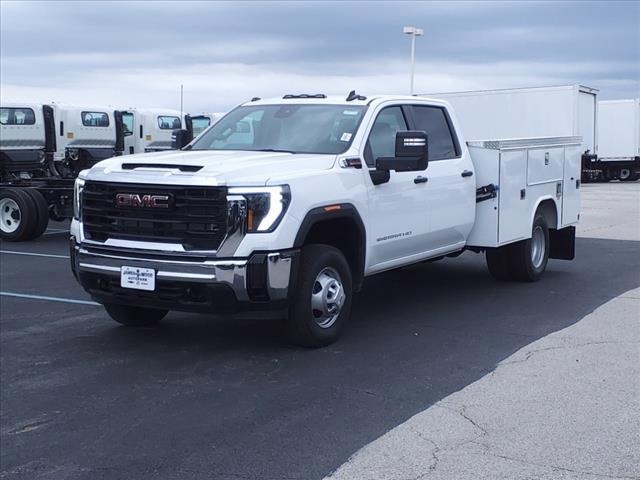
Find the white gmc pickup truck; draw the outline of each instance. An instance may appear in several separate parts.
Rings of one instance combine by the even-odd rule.
[[[287,336],[297,344],[316,347],[335,342],[349,317],[353,293],[361,288],[365,277],[394,268],[471,251],[485,252],[489,271],[498,280],[536,281],[544,274],[548,258],[573,259],[580,204],[580,137],[491,140],[466,143],[452,108],[447,102],[412,96],[379,96],[368,98],[351,92],[347,98],[303,94],[268,100],[255,99],[237,107],[181,150],[111,158],[82,172],[75,185],[74,218],[71,229],[71,261],[74,274],[85,290],[118,322],[127,325],[154,325],[171,310],[226,314],[268,312],[286,319]]]

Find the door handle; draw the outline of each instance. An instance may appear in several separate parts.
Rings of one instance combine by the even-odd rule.
[[[469,177],[473,176],[473,172],[471,171],[466,170],[461,173],[462,178],[463,177]]]
[[[415,178],[414,179],[414,183],[417,184],[425,183],[429,180],[428,179],[427,177],[419,176]]]

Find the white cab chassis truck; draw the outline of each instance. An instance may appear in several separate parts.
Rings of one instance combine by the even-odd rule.
[[[574,259],[575,225],[579,219],[581,138],[567,137],[478,141],[467,143],[453,109],[446,101],[408,96],[379,96],[368,99],[352,91],[346,99],[314,95],[287,95],[281,99],[251,101],[237,107],[182,150],[109,159],[80,174],[75,186],[75,212],[71,227],[71,267],[79,283],[119,323],[132,326],[157,324],[171,309],[226,314],[268,312],[286,319],[286,334],[297,344],[316,347],[335,342],[348,319],[354,293],[362,288],[364,277],[402,266],[461,254],[466,250],[485,253],[490,273],[498,280],[536,281],[543,275],[549,258]]]
[[[633,99],[598,101],[598,128],[599,148],[598,161],[604,173],[605,179],[618,179],[622,181],[634,181],[640,179],[640,98]]]
[[[73,183],[78,173],[100,161],[120,154],[123,147],[120,113],[109,107],[73,106],[61,104],[3,103],[0,107],[0,236],[3,240],[14,241],[28,240],[40,236],[46,229],[49,219],[60,220],[72,217]]]
[[[602,179],[603,173],[598,163],[597,106],[598,89],[580,85],[553,86],[457,92],[426,94],[426,96],[447,100],[456,111],[467,140],[523,138],[560,136],[582,136],[582,181]]]
[[[132,108],[122,111],[124,127],[124,154],[131,154],[163,151],[172,149],[172,135],[174,131],[184,129],[186,124],[190,124],[190,116],[175,110],[151,108]]]

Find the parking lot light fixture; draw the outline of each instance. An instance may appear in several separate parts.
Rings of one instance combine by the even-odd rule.
[[[414,82],[415,60],[415,43],[416,37],[424,35],[423,29],[412,26],[405,26],[403,29],[403,33],[411,36],[411,66],[410,89],[410,94],[413,95],[414,91]]]

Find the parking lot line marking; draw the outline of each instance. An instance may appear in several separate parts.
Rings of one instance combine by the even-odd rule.
[[[47,231],[42,235],[49,235],[65,233],[69,233],[69,230],[57,230],[53,231],[53,230],[51,231]]]
[[[92,301],[84,300],[80,300],[58,297],[43,296],[39,295],[23,294],[11,292],[0,291],[0,296],[3,296],[19,298],[39,300],[54,301],[58,302],[78,304],[99,306],[100,304],[96,302]]]
[[[68,259],[71,257],[63,255],[47,254],[46,254],[27,252],[12,251],[8,251],[0,250],[0,254],[12,254],[16,255],[35,256],[44,257],[57,258]]]

